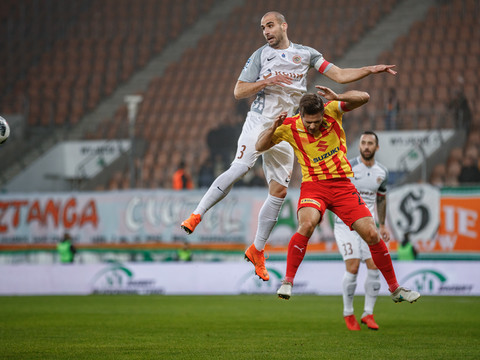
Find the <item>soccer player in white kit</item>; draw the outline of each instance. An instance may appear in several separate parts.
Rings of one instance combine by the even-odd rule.
[[[343,314],[348,330],[360,330],[360,326],[354,315],[353,302],[354,294],[357,284],[356,280],[360,263],[365,261],[367,268],[367,275],[365,283],[365,296],[364,311],[360,320],[371,329],[375,330],[379,328],[373,317],[373,310],[380,288],[380,273],[373,261],[368,245],[358,234],[343,223],[341,219],[336,216],[334,227],[334,233],[337,244],[346,266],[343,282],[343,299],[344,307]],[[378,137],[373,131],[365,131],[361,136],[359,145],[360,155],[351,161],[354,176],[351,180],[374,217],[376,207],[380,234],[385,243],[391,238],[385,226],[386,210],[386,196],[388,177],[388,170],[381,164],[375,161],[375,153],[379,148]]]
[[[262,153],[255,150],[255,144],[259,134],[271,125],[277,115],[286,110],[289,117],[296,113],[301,96],[307,91],[307,73],[310,68],[314,68],[329,78],[339,83],[350,83],[372,74],[385,72],[395,75],[394,65],[377,65],[354,68],[342,69],[324,59],[321,53],[312,48],[290,42],[287,35],[288,26],[283,15],[277,12],[268,12],[261,18],[261,28],[267,43],[253,53],[246,63],[235,86],[234,95],[236,99],[248,98],[256,94],[256,98],[251,106],[238,141],[236,154],[231,166],[214,181],[188,219],[182,221],[181,226],[188,234],[192,233],[206,212],[227,195],[235,183],[243,177],[254,165],[259,156],[263,155],[263,167],[269,187],[269,194],[259,213],[257,231],[253,244],[245,251],[245,258],[254,264],[256,274],[265,281],[269,281],[269,275],[265,267],[264,248],[267,240],[276,222],[285,197],[293,168],[294,154],[288,143],[281,143]]]

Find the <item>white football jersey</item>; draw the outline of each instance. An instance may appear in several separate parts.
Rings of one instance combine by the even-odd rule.
[[[349,179],[354,184],[371,213],[374,218],[377,218],[375,210],[377,195],[386,196],[386,187],[388,180],[388,171],[384,166],[377,162],[371,167],[366,166],[361,160],[360,155],[350,162],[355,176]],[[344,261],[350,259],[359,259],[363,261],[372,257],[367,243],[354,231],[351,231],[343,222],[339,217],[335,216],[334,234],[337,245]]]
[[[329,70],[332,64],[325,60],[320,52],[310,47],[292,43],[287,49],[275,49],[267,44],[255,51],[247,61],[238,79],[238,80],[252,83],[280,74],[285,74],[293,79],[292,84],[283,86],[277,85],[273,86],[269,86],[257,93],[256,97],[251,106],[251,110],[271,119],[275,118],[280,112],[286,111],[290,117],[296,114],[301,96],[307,91],[307,73],[310,68],[314,68],[322,74]]]
[[[354,173],[354,177],[350,178],[351,182],[354,184],[371,213],[376,219],[375,210],[377,194],[384,196],[386,195],[388,178],[389,173],[387,168],[378,162],[376,160],[373,166],[367,167],[361,160],[359,155],[350,162]],[[336,220],[342,222],[340,219]]]

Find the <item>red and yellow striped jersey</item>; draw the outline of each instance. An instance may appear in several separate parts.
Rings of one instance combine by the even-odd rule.
[[[316,181],[335,178],[344,178],[353,176],[353,172],[350,164],[346,156],[347,148],[345,133],[342,124],[342,119],[343,113],[347,111],[344,107],[344,102],[336,101],[331,101],[325,104],[324,118],[321,128],[321,133],[316,137],[308,133],[304,126],[300,115],[285,119],[282,125],[277,128],[273,136],[272,141],[276,144],[282,141],[287,141],[293,147],[302,171],[302,182]]]

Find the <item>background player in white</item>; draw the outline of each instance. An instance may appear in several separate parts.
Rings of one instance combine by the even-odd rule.
[[[268,12],[261,18],[261,28],[267,43],[252,54],[242,71],[234,89],[234,95],[236,99],[248,98],[256,94],[256,98],[252,104],[238,141],[236,155],[230,167],[213,182],[190,217],[182,222],[181,226],[188,234],[192,233],[206,212],[228,194],[234,183],[243,177],[253,166],[261,153],[255,150],[255,145],[258,135],[272,124],[276,116],[284,111],[290,116],[296,114],[300,98],[307,90],[307,73],[310,68],[314,68],[329,78],[339,83],[347,83],[361,79],[371,74],[387,72],[395,76],[394,65],[378,65],[356,68],[342,69],[325,60],[320,52],[310,47],[291,43],[287,35],[288,26],[283,15],[277,12]],[[263,251],[266,242],[276,222],[285,197],[293,166],[294,156],[292,148],[286,143],[281,143],[263,153],[263,165],[266,178],[269,185],[269,194],[259,213],[257,230],[254,242],[246,251],[245,258],[254,264],[256,274],[265,281],[270,280],[266,269]]]
[[[372,259],[368,244],[354,231],[352,231],[336,216],[334,228],[334,234],[340,252],[345,262],[346,269],[343,280],[343,299],[344,307],[343,314],[347,327],[351,330],[360,330],[360,326],[354,315],[353,300],[357,283],[356,281],[360,262],[365,261],[367,268],[367,275],[365,283],[365,296],[364,311],[360,320],[371,329],[377,330],[379,328],[373,317],[373,310],[380,288],[380,273]],[[361,135],[359,145],[360,155],[350,162],[355,176],[350,179],[357,189],[373,216],[374,216],[376,206],[378,216],[379,230],[382,239],[386,242],[391,238],[385,226],[386,210],[386,196],[388,176],[388,170],[382,165],[375,161],[375,153],[379,148],[378,137],[373,131],[366,131]]]

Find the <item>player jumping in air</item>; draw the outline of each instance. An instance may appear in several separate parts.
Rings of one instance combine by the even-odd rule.
[[[283,15],[273,11],[265,14],[261,20],[261,28],[267,43],[252,54],[246,63],[235,86],[234,95],[236,99],[248,98],[256,94],[238,140],[236,154],[231,166],[214,181],[190,216],[180,224],[189,235],[193,232],[207,211],[227,195],[235,183],[239,180],[253,167],[259,156],[263,155],[263,168],[269,188],[269,194],[258,215],[258,225],[254,241],[245,253],[245,258],[254,264],[256,274],[265,281],[269,280],[269,275],[265,267],[264,248],[270,234],[277,221],[280,210],[285,198],[293,167],[294,156],[291,147],[286,144],[280,144],[263,153],[255,150],[255,143],[260,133],[271,125],[278,114],[285,111],[289,117],[297,112],[298,102],[307,89],[307,71],[312,68],[338,83],[349,83],[363,78],[371,74],[386,72],[395,75],[394,65],[378,65],[344,69],[338,67],[324,59],[321,53],[312,48],[290,42],[287,35],[288,26]]]
[[[317,86],[320,91],[316,94],[305,94],[300,100],[299,115],[288,118],[286,112],[280,113],[269,128],[261,133],[256,144],[257,151],[265,151],[282,142],[289,144],[294,150],[302,170],[302,183],[297,215],[299,223],[298,230],[292,237],[288,246],[286,276],[277,292],[280,298],[289,299],[292,293],[292,288],[297,270],[304,258],[309,240],[315,228],[320,222],[327,208],[339,216],[346,225],[357,232],[368,245],[373,261],[387,282],[394,302],[414,302],[420,297],[419,293],[399,286],[388,249],[378,233],[374,220],[366,204],[349,178],[353,176],[352,168],[346,157],[347,149],[345,134],[342,125],[343,112],[355,109],[369,101],[369,93],[358,91],[349,91],[343,94],[337,94],[327,87]],[[329,101],[325,106],[320,95],[324,96]]]

